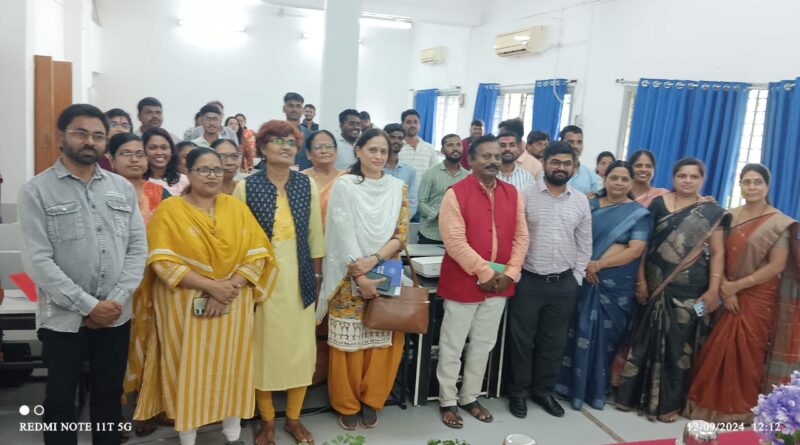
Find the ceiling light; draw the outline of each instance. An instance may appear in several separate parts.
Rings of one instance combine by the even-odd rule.
[[[405,30],[412,29],[412,21],[394,18],[366,17],[362,17],[358,19],[361,26],[371,26]]]

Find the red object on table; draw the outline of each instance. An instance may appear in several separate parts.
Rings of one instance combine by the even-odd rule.
[[[37,302],[38,298],[35,284],[26,273],[22,272],[22,273],[9,274],[9,278],[13,281],[26,296],[29,300],[33,302]]]
[[[744,431],[740,431],[720,433],[718,443],[720,445],[758,445],[760,444],[758,436],[753,430],[746,430]],[[635,442],[625,442],[626,444],[633,445],[676,445],[676,441],[673,437],[672,439],[665,439],[645,441]]]

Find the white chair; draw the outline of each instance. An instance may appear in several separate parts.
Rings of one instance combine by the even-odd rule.
[[[20,251],[22,247],[22,239],[21,226],[17,221],[13,223],[7,223],[0,224],[0,251]]]
[[[7,277],[11,274],[23,272],[23,268],[21,254],[19,251],[9,251],[0,251],[0,283],[2,283],[3,287],[9,289],[18,289],[18,286]]]

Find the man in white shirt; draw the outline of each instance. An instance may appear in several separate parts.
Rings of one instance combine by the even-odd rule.
[[[191,141],[203,136],[204,129],[201,122],[197,120],[200,118],[199,112],[195,119],[196,126],[188,129],[184,132],[184,139]],[[238,147],[239,144],[238,135],[231,129],[226,126],[222,126],[220,133],[221,137],[235,142]],[[205,105],[213,105],[219,108],[220,114],[220,122],[223,122],[224,118],[224,106],[218,99],[210,102]]]
[[[534,176],[518,163],[517,160],[523,152],[519,135],[509,130],[502,130],[498,135],[497,139],[501,149],[501,161],[497,178],[512,185],[521,193],[526,186],[534,182]]]
[[[361,133],[360,117],[358,111],[353,109],[345,109],[339,115],[340,134],[337,138],[337,156],[335,164],[337,169],[347,170],[356,160],[354,149],[354,145]]]
[[[412,167],[416,170],[416,187],[418,190],[423,175],[429,168],[439,163],[441,159],[433,146],[429,143],[419,138],[418,131],[420,126],[419,113],[413,109],[408,109],[401,114],[401,119],[402,125],[406,131],[405,143],[399,155],[399,161]],[[418,215],[412,215],[412,222],[418,222]]]
[[[191,141],[199,147],[211,147],[211,143],[222,137],[220,133],[223,127],[222,124],[222,112],[216,105],[208,104],[201,108],[200,113],[200,122],[203,129],[203,134]]]

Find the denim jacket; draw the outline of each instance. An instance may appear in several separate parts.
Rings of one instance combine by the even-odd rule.
[[[101,299],[118,301],[123,307],[122,314],[111,326],[120,326],[131,318],[131,297],[142,279],[147,255],[147,245],[145,229],[134,188],[126,179],[97,167],[90,181],[86,183],[70,173],[59,158],[55,164],[23,185],[18,202],[20,223],[23,235],[22,259],[25,271],[37,285],[39,298],[36,317],[36,327],[63,332],[77,332],[83,324],[84,319]]]

